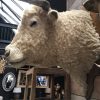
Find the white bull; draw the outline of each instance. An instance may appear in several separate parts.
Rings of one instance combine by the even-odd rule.
[[[100,53],[100,42],[98,32],[97,34],[95,28],[93,25],[92,19],[89,12],[78,10],[62,12],[60,13],[56,11],[51,9],[48,2],[44,1],[39,2],[34,4],[35,5],[31,5],[24,11],[23,15],[22,20],[18,28],[14,38],[11,43],[11,44],[6,47],[6,54],[10,63],[16,68],[21,67],[27,64],[30,65],[40,65],[49,67],[51,66],[55,66],[59,65],[69,73],[71,77],[71,92],[77,95],[81,95],[79,97],[74,95],[74,97],[72,97],[72,100],[86,100],[84,99],[79,99],[84,97],[86,93],[86,85],[87,87],[86,80],[86,74],[88,73],[97,57]]]

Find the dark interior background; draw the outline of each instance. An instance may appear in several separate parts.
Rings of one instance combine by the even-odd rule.
[[[67,6],[66,8],[67,2],[67,0],[47,0],[50,2],[51,6],[51,8],[59,11],[59,12],[66,11]]]

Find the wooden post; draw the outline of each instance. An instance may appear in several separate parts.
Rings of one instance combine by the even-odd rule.
[[[65,83],[64,81],[65,86],[64,89],[65,87],[64,100],[71,100],[71,84],[70,75],[66,73],[65,78]]]
[[[51,100],[54,100],[54,77],[55,76],[51,75],[51,81],[50,85],[51,89]]]
[[[28,78],[27,80],[28,77],[26,75],[26,83],[24,95],[24,100],[27,100],[28,92]]]
[[[36,88],[36,76],[34,68],[32,74],[31,72],[32,76],[31,86],[30,99],[31,100],[35,100],[36,94],[36,90],[35,92]]]

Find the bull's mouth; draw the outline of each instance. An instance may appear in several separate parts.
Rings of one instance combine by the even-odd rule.
[[[22,60],[14,62],[10,62],[9,60],[8,64],[12,66],[10,67],[20,68],[24,66],[25,60],[26,59],[22,59]]]
[[[17,62],[8,62],[13,65],[14,64],[18,64],[23,62],[24,60]]]

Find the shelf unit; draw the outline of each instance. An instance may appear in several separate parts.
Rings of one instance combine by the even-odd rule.
[[[59,68],[42,68],[38,67],[40,68],[33,68],[29,69],[26,73],[26,83],[24,95],[24,100],[56,100],[54,95],[55,93],[54,94],[55,90],[55,77],[63,76],[64,78],[64,99],[62,100],[71,100],[70,84],[70,78],[69,76],[63,69]],[[48,86],[47,84],[44,88],[43,86],[37,87],[37,79],[36,77],[38,76],[47,76],[49,77]],[[49,98],[48,96],[44,97],[46,96],[43,97],[37,96],[37,94],[36,90],[38,89],[42,90],[40,89],[48,89],[49,87],[50,91]],[[30,87],[30,93],[29,93],[28,89],[29,90]]]

